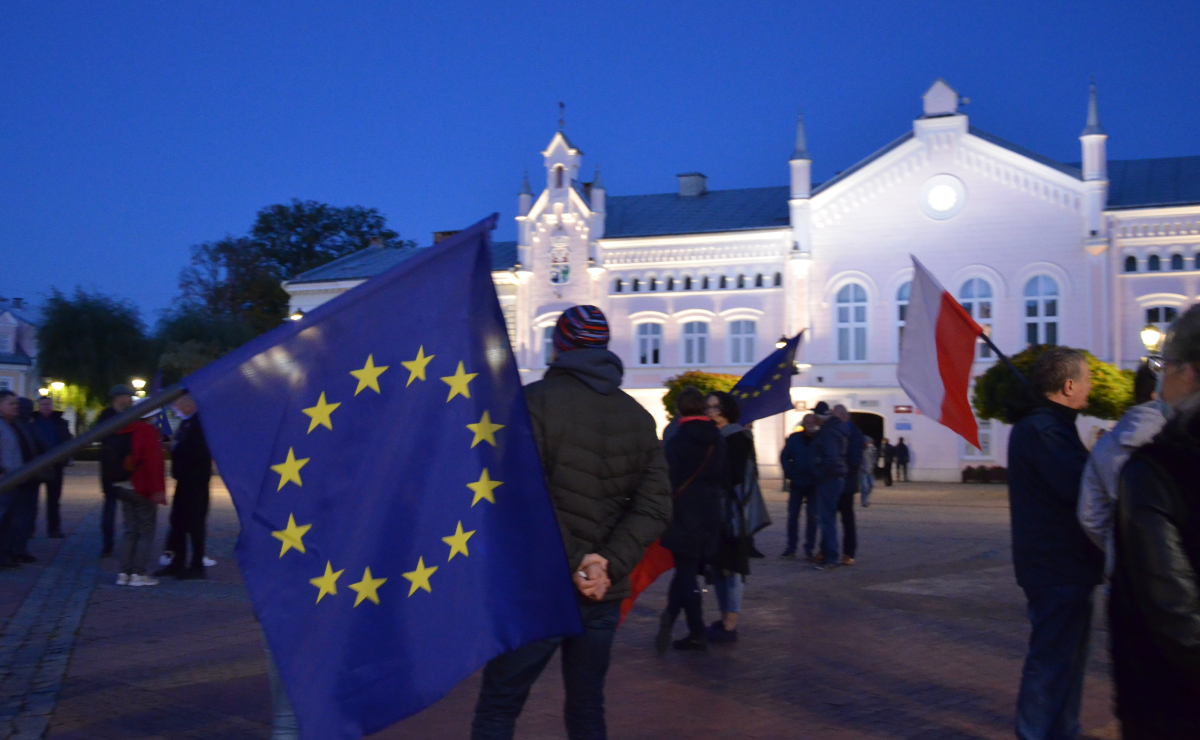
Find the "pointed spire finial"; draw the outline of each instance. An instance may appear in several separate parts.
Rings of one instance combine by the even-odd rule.
[[[807,150],[803,111],[801,109],[798,114],[798,120],[795,147],[791,160],[808,160],[810,157]]]
[[[594,177],[591,186],[592,190],[605,189],[602,181],[600,171],[600,169],[597,165]]]
[[[565,103],[560,100],[558,104],[559,108],[559,118],[558,122],[559,126],[559,131],[562,132],[565,126]]]
[[[1087,123],[1082,135],[1103,135],[1106,133],[1101,125],[1099,120],[1096,85],[1094,80],[1090,83],[1089,90],[1089,97],[1088,106]]]
[[[517,195],[533,195],[530,184],[528,178],[528,171],[526,170],[524,174],[521,189]]]

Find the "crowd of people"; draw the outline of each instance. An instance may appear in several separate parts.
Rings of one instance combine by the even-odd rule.
[[[100,443],[100,481],[103,497],[101,523],[102,557],[119,556],[118,586],[154,586],[162,576],[173,576],[183,579],[205,578],[204,566],[216,564],[203,553],[212,464],[194,400],[186,394],[173,403],[181,422],[172,435],[144,418],[134,419]],[[46,537],[63,538],[60,508],[66,460],[45,469],[33,480],[0,494],[0,568],[15,568],[38,561],[28,548],[36,529],[40,489],[45,487]],[[0,390],[0,474],[13,470],[73,438],[68,424],[49,397],[40,397],[36,405],[8,390]],[[164,450],[171,452],[171,472],[177,483],[170,516],[170,528],[160,562],[163,566],[152,575],[148,572],[156,535],[157,507],[167,503]],[[110,390],[110,403],[97,418],[98,425],[125,412],[134,405],[134,390],[119,384]],[[121,510],[123,532],[118,549],[115,532],[118,506]],[[190,563],[186,560],[188,539],[193,549]]]

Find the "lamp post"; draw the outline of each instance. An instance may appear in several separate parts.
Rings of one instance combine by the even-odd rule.
[[[1149,324],[1140,331],[1140,338],[1146,350],[1148,355],[1157,355],[1160,350],[1164,338],[1164,334],[1156,325]]]
[[[781,335],[781,337],[776,341],[775,345],[777,349],[781,349],[787,345],[788,339],[785,335]]]
[[[306,314],[301,308],[297,308],[289,315],[289,319],[293,321],[299,321]]]
[[[134,388],[136,392],[135,395],[139,398],[145,397],[145,389],[146,383],[145,379],[135,378],[131,380],[131,384]]]

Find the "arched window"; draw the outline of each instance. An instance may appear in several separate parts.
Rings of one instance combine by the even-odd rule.
[[[727,276],[721,276],[719,282],[719,289],[727,289]]]
[[[897,291],[896,300],[896,317],[897,349],[902,346],[907,309],[911,294],[912,283],[909,281],[901,285]]]
[[[1194,260],[1195,264],[1195,268],[1196,270],[1200,270],[1200,253],[1196,253]]]
[[[554,176],[555,188],[560,189],[563,187],[563,174],[564,168],[560,165],[555,167],[554,172]]]
[[[1146,308],[1146,323],[1156,326],[1165,333],[1171,324],[1178,316],[1178,308],[1171,306],[1161,306]]]
[[[1147,261],[1147,267],[1148,271],[1160,271],[1161,267],[1161,261],[1159,255],[1150,255]]]
[[[1124,267],[1124,271],[1128,273],[1137,272],[1138,265],[1136,256],[1129,255],[1125,258]]]
[[[662,325],[657,323],[642,323],[637,325],[638,349],[638,365],[661,365],[662,331]]]
[[[669,276],[666,281],[666,291],[672,291],[675,289],[673,276]]]
[[[960,302],[969,315],[983,328],[985,334],[990,337],[992,333],[992,306],[993,290],[989,282],[980,278],[971,278],[964,283],[960,290],[959,295]],[[991,358],[991,349],[986,343],[978,341],[978,358]]]
[[[702,280],[702,289],[706,290],[710,288],[709,281],[709,276],[704,276]]]
[[[549,366],[553,360],[554,356],[553,338],[554,326],[548,326],[543,328],[542,333],[542,357],[544,366]]]
[[[649,291],[653,292],[657,290],[657,281],[655,277],[651,277],[649,280]]]
[[[865,361],[867,357],[867,295],[863,286],[857,283],[849,283],[838,291],[836,300],[837,352],[837,361]]]
[[[1025,324],[1027,345],[1040,344],[1057,344],[1058,304],[1058,286],[1054,279],[1046,275],[1039,275],[1032,278],[1026,283],[1024,291],[1025,301]]]
[[[756,322],[752,320],[735,320],[730,323],[730,363],[736,365],[744,364],[748,365],[755,363],[755,352]]]
[[[779,272],[775,272],[773,280],[773,285],[776,287],[780,287],[782,284],[782,274]]]
[[[691,276],[684,276],[684,283],[683,290],[692,290],[692,280]]]
[[[737,278],[737,288],[741,289],[745,287],[745,275],[739,274]]]
[[[618,278],[614,281],[614,292],[619,293],[623,292],[623,283],[622,279]]]
[[[631,282],[631,288],[632,292],[639,292],[640,286],[640,280],[637,278],[633,278]]]
[[[1171,256],[1171,269],[1180,271],[1184,270],[1184,258],[1182,254],[1176,253]]]
[[[759,288],[764,287],[764,280],[762,274],[757,274],[755,278],[755,287]]]
[[[707,361],[708,323],[700,321],[694,321],[683,324],[684,344],[684,365],[705,365]]]

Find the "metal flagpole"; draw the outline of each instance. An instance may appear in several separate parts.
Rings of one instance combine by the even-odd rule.
[[[143,417],[167,405],[187,393],[186,388],[174,386],[144,400],[83,434],[48,451],[20,467],[0,477],[0,494],[5,492],[28,481],[50,466],[62,462],[83,448],[110,435],[136,419]]]

